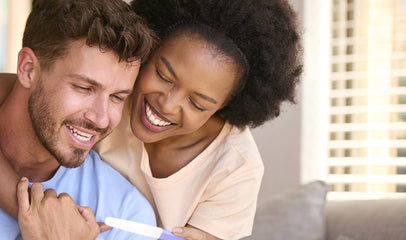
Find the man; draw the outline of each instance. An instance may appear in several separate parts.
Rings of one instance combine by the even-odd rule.
[[[108,216],[124,218],[155,225],[155,218],[152,209],[144,197],[118,173],[100,160],[96,153],[90,151],[95,143],[109,134],[120,121],[124,100],[130,95],[141,63],[147,56],[153,44],[153,39],[149,31],[141,22],[138,16],[121,0],[34,0],[32,10],[27,21],[23,39],[23,46],[18,55],[17,73],[18,79],[13,89],[0,107],[0,158],[6,160],[22,178],[18,190],[19,210],[18,215],[19,223],[0,208],[0,239],[16,239],[19,235],[25,239],[93,239],[100,233],[96,221],[101,222]],[[113,229],[99,234],[98,239],[138,239],[136,235]],[[58,229],[53,226],[41,225],[41,219],[66,222],[67,227],[74,223],[75,228]],[[35,182],[31,187],[31,197],[28,193],[28,180]],[[51,188],[56,189],[43,191],[43,189]]]

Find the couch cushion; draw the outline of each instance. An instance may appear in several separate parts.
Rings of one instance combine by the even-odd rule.
[[[298,187],[286,193],[271,199],[263,204],[259,205],[257,209],[252,236],[246,239],[261,240],[325,240],[325,228],[324,211],[326,195],[328,188],[327,184],[321,181],[316,181]]]
[[[326,204],[327,236],[328,240],[400,240],[406,240],[406,198],[400,198],[398,199],[364,200],[340,200],[330,201]]]

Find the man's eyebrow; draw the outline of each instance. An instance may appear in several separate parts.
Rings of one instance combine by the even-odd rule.
[[[70,74],[69,77],[79,79],[88,83],[91,85],[95,86],[97,88],[101,89],[105,89],[105,88],[102,84],[98,82],[93,79],[87,77],[79,74]],[[118,91],[118,93],[129,94],[131,94],[132,90],[133,89],[124,89],[126,90],[122,90]]]
[[[80,79],[78,80],[84,81],[90,84],[91,85],[95,86],[95,87],[103,89],[104,87],[103,85],[96,81],[92,79],[82,75],[78,74],[69,74],[68,76],[71,78]]]
[[[169,62],[165,57],[161,56],[160,59],[166,66],[170,73],[177,79],[178,79],[178,78],[170,63]]]
[[[210,97],[200,93],[196,92],[194,92],[196,95],[214,104],[217,104],[217,101],[214,99]]]

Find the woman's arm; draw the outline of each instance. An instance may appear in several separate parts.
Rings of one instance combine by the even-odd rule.
[[[1,208],[15,218],[17,218],[17,206],[16,189],[19,178],[17,174],[5,158],[0,151],[0,182],[3,184],[0,184],[0,208]],[[0,105],[5,99],[11,90],[17,78],[17,74],[0,73]]]
[[[17,204],[16,190],[17,184],[19,180],[19,176],[17,174],[11,166],[0,152],[0,182],[3,184],[0,184],[0,208],[2,209],[15,218],[17,218],[18,207]]]
[[[0,105],[4,100],[12,89],[13,86],[17,79],[17,75],[16,74],[8,73],[0,73]]]

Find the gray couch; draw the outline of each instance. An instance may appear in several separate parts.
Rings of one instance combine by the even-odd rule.
[[[318,181],[300,186],[270,200],[258,206],[257,212],[254,223],[253,235],[244,240],[361,240],[406,240],[406,198],[375,200],[342,200],[326,201],[326,194],[328,190],[327,184],[321,181]]]

